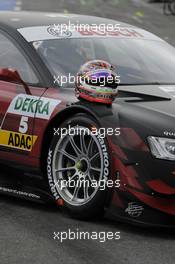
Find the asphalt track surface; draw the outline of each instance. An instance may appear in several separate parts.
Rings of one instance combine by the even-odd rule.
[[[75,264],[99,263],[134,264],[175,264],[175,231],[151,228],[147,229],[113,221],[109,217],[98,221],[84,222],[71,219],[64,215],[53,206],[39,204],[7,197],[0,196],[0,264],[22,263],[26,264],[30,263],[35,264],[53,264],[58,263]],[[175,45],[174,27],[175,17],[162,15],[162,8],[161,4],[147,4],[147,1],[133,0],[134,1],[122,0],[118,1],[102,0],[93,1],[77,0],[58,0],[39,0],[24,0],[16,2],[16,9],[43,11],[69,12],[87,14],[93,14],[105,17],[114,18],[140,26],[153,32]],[[114,232],[121,231],[121,240],[110,240],[102,243],[97,240],[67,240],[62,243],[57,239],[54,240],[54,232],[66,231],[69,229],[76,232],[77,228],[81,231],[88,232],[95,232],[110,231]]]

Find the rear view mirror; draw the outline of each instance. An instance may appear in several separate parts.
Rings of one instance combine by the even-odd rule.
[[[10,68],[0,68],[0,80],[9,82],[13,82],[18,83],[23,85],[25,89],[27,94],[30,94],[30,91],[28,86],[27,85],[22,79],[20,75],[17,70]]]
[[[21,83],[22,79],[21,81],[21,78],[19,74],[16,70],[9,68],[0,68],[0,80],[1,80],[9,82],[14,82]]]

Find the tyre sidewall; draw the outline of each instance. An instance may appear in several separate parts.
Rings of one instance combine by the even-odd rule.
[[[72,205],[64,201],[64,205],[63,208],[67,211],[73,216],[78,217],[82,217],[84,218],[93,216],[103,211],[106,198],[109,191],[106,185],[105,190],[98,190],[94,197],[87,203],[83,205],[77,206]],[[47,175],[48,179],[49,187],[54,198],[56,202],[62,198],[58,192],[57,188],[55,187],[55,183],[53,175],[53,158],[56,146],[61,136],[56,132],[53,136],[48,152],[47,161]],[[97,129],[101,127],[97,125],[97,123],[94,119],[84,114],[79,114],[67,120],[59,127],[59,132],[61,128],[68,128],[68,126],[74,127],[75,126],[82,126],[86,127],[90,129],[95,126]],[[101,147],[103,155],[103,170],[102,179],[106,180],[110,179],[111,169],[111,161],[110,159],[108,143],[106,138],[102,138],[99,134],[96,137]],[[58,131],[56,127],[53,131]]]

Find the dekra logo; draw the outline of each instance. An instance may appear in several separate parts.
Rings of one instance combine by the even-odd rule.
[[[20,111],[28,112],[32,113],[36,113],[48,115],[49,113],[49,106],[50,102],[45,102],[39,99],[25,98],[25,99],[22,97],[18,97],[16,101],[14,109]]]

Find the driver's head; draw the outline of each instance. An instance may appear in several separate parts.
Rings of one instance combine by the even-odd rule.
[[[78,98],[82,98],[88,101],[109,104],[111,104],[117,95],[117,89],[119,82],[118,76],[117,75],[114,71],[114,67],[109,63],[105,61],[101,60],[94,60],[86,63],[82,66],[81,67],[79,71],[77,76],[76,89],[76,95]]]

